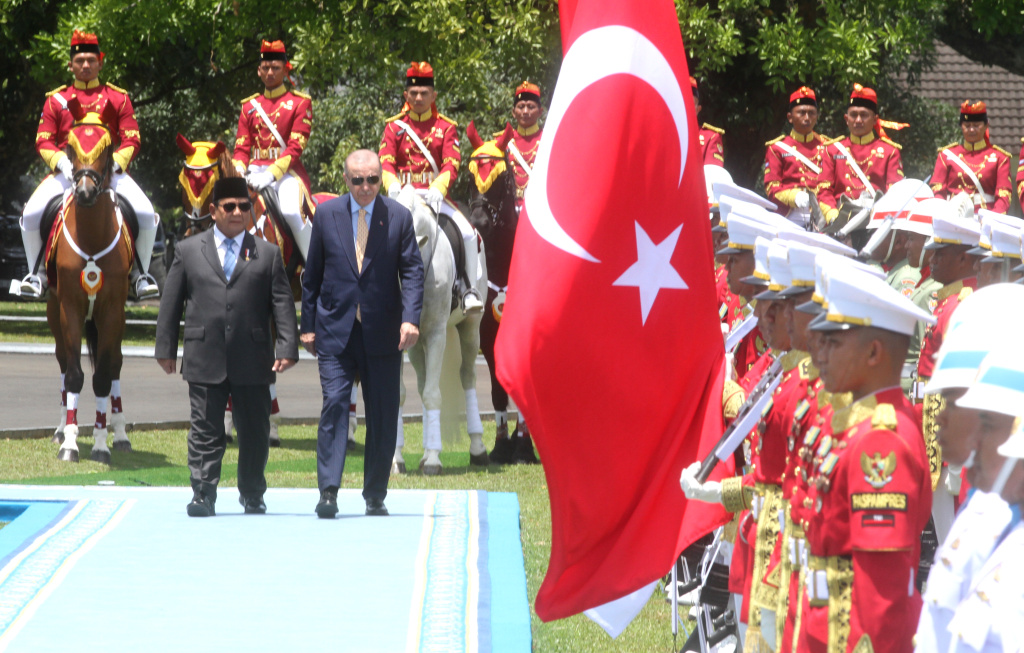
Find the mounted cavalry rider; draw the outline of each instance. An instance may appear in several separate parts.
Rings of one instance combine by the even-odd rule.
[[[713,126],[708,123],[703,123],[699,129],[698,136],[701,147],[703,164],[724,167],[723,129]],[[690,77],[690,81],[695,108],[695,115],[699,115],[701,111],[701,100],[697,82],[694,77]]]
[[[890,186],[904,177],[899,145],[888,139],[883,128],[902,129],[908,125],[883,120],[879,117],[877,95],[873,89],[855,84],[847,110],[844,116],[850,135],[828,141],[822,161],[822,171],[819,177],[818,194],[821,210],[828,223],[838,217],[840,200],[858,205],[871,206],[875,197],[887,191]]]
[[[810,221],[811,192],[816,190],[827,139],[814,131],[818,118],[818,109],[815,92],[806,86],[802,86],[790,95],[787,119],[792,126],[791,132],[766,143],[764,170],[765,191],[768,198],[780,207],[779,212],[800,226],[806,226]]]
[[[283,82],[291,70],[282,40],[270,42],[263,40],[261,45],[260,62],[257,72],[265,87],[264,91],[243,100],[238,126],[233,158],[236,169],[247,178],[248,185],[258,191],[271,187],[276,191],[281,211],[304,261],[307,255],[312,227],[303,214],[303,205],[312,206],[309,177],[300,160],[311,133],[313,118],[310,96],[287,88]]]
[[[384,188],[390,198],[396,198],[404,185],[411,184],[414,188],[426,190],[425,200],[438,216],[443,229],[446,221],[442,216],[449,218],[461,232],[464,250],[456,252],[458,275],[456,283],[464,314],[483,311],[483,303],[474,287],[477,276],[477,235],[468,221],[448,198],[450,187],[454,183],[461,161],[456,123],[437,112],[433,67],[427,62],[413,62],[406,74],[405,105],[400,114],[387,119],[379,147]],[[453,241],[453,248],[462,249]]]
[[[989,137],[986,103],[967,100],[960,106],[960,124],[964,142],[951,144],[940,148],[931,179],[931,187],[936,196],[948,200],[960,193],[965,193],[972,198],[975,209],[986,209],[1005,215],[1011,204],[1011,186],[1010,175],[1011,155],[1006,151],[992,144]]]
[[[543,130],[538,123],[543,111],[540,101],[540,89],[538,85],[524,80],[515,90],[513,97],[513,116],[516,122],[512,138],[508,141],[507,149],[516,184],[516,207],[518,213],[523,208],[525,191],[530,179],[531,172],[538,153]],[[504,132],[495,132],[494,138],[499,138]]]
[[[75,97],[87,111],[102,114],[107,103],[115,106],[117,118],[109,126],[112,139],[117,144],[112,156],[114,169],[108,186],[130,204],[138,220],[137,252],[143,270],[133,269],[134,289],[139,300],[159,296],[159,288],[148,272],[157,231],[158,219],[151,203],[136,183],[127,173],[128,166],[139,153],[140,135],[132,104],[126,91],[98,79],[103,63],[104,54],[100,50],[96,35],[83,33],[75,30],[71,42],[69,67],[75,78],[72,86],[62,86],[47,94],[36,136],[36,149],[45,162],[53,171],[37,188],[25,206],[21,222],[22,236],[30,272],[21,282],[20,293],[23,297],[42,298],[48,289],[44,265],[40,266],[45,235],[40,233],[40,226],[46,207],[53,199],[66,193],[72,187],[73,165],[65,153],[69,132],[74,122],[66,103]]]

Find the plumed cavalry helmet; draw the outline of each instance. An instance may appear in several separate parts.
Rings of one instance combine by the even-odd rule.
[[[429,62],[423,61],[421,62],[411,62],[406,74],[406,87],[417,86],[434,86],[434,70]]]
[[[74,29],[71,40],[70,49],[70,55],[72,59],[76,54],[87,53],[93,53],[98,55],[102,61],[104,55],[100,50],[97,36],[92,33],[84,33]]]
[[[515,90],[513,96],[513,107],[521,101],[531,100],[540,104],[540,89],[538,85],[524,80]]]

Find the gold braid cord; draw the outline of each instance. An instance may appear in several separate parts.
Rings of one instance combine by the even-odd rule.
[[[782,505],[781,487],[770,485],[760,487],[764,497],[763,507],[758,515],[751,584],[751,612],[756,608],[777,610],[779,589],[765,583],[764,579],[774,547],[779,535],[779,521],[776,514]]]
[[[777,595],[776,614],[776,641],[783,650],[789,650],[789,646],[785,648],[783,642],[786,618],[788,607],[790,586],[793,569],[789,553],[791,542],[796,536],[791,516],[791,508],[788,501],[783,498],[781,504],[785,518],[785,526],[780,536],[781,540],[780,548],[781,554],[780,564],[777,569],[780,579]]]
[[[928,454],[933,492],[937,487],[941,473],[942,459],[942,451],[936,436],[938,428],[937,418],[945,406],[945,401],[941,394],[925,394],[923,406],[922,424],[923,435],[926,448]]]
[[[827,649],[828,653],[846,653],[851,626],[853,569],[851,561],[844,558],[834,557],[827,558],[826,575],[829,593],[828,610],[828,642]]]

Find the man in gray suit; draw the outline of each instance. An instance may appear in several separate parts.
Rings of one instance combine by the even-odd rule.
[[[239,436],[238,487],[245,513],[260,514],[267,512],[263,497],[266,488],[265,469],[269,451],[270,384],[273,372],[284,372],[298,360],[297,326],[294,302],[278,248],[249,234],[243,227],[251,206],[244,178],[227,178],[216,181],[209,209],[216,227],[177,244],[175,259],[167,275],[158,318],[155,357],[167,375],[175,372],[179,325],[186,302],[188,306],[184,330],[183,378],[190,384],[191,424],[188,439],[188,462],[194,496],[186,511],[191,517],[213,516],[225,445],[224,415],[228,397],[232,397],[235,422]],[[277,331],[275,357],[272,322]]]

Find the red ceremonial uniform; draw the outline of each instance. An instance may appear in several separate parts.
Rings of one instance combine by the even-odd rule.
[[[935,359],[941,347],[945,331],[948,326],[950,319],[957,306],[977,288],[977,280],[974,276],[945,286],[937,291],[937,303],[933,312],[937,321],[935,325],[927,327],[921,346],[921,352],[917,369],[918,379],[925,381],[930,378],[934,370]]]
[[[789,134],[779,137],[767,143],[764,167],[764,184],[767,197],[778,205],[781,213],[785,214],[786,210],[781,207],[794,207],[797,190],[816,190],[819,182],[819,175],[827,139],[813,132],[805,136],[793,131]],[[791,151],[799,153],[817,167],[818,171],[811,168]]]
[[[701,126],[698,134],[702,152],[704,165],[716,165],[720,167],[724,167],[724,150],[722,138],[724,130],[706,123]]]
[[[383,182],[385,191],[396,181],[404,185],[411,183],[415,188],[424,189],[433,186],[446,194],[457,175],[461,160],[456,123],[433,110],[419,115],[407,110],[387,120],[379,146],[379,152],[383,173]],[[432,165],[408,132],[409,128],[417,135],[430,154],[438,170],[436,175]]]
[[[290,171],[300,179],[308,197],[310,186],[308,175],[301,162],[301,156],[310,136],[313,119],[311,97],[296,91],[289,91],[283,84],[275,88],[249,97],[242,101],[233,158],[243,169],[250,164],[266,165],[278,180]],[[259,105],[267,115],[279,135],[286,142],[283,148],[258,110],[253,106],[253,102]]]
[[[976,206],[1005,214],[1011,204],[1011,186],[1010,175],[1011,155],[1003,149],[981,140],[975,143],[956,143],[940,148],[931,179],[931,187],[936,197],[949,199],[961,192],[974,196]],[[968,173],[949,157],[954,157],[971,170],[981,185],[980,191]]]
[[[911,650],[922,602],[914,581],[920,557],[920,536],[930,516],[931,494],[927,456],[912,406],[898,387],[883,390],[834,413],[828,435],[822,437],[817,452],[822,461],[812,469],[802,522],[809,552],[805,594],[797,649],[811,653],[862,651],[901,653]]]
[[[769,349],[757,325],[741,339],[734,352],[734,367],[736,371],[736,376],[741,386],[744,385],[744,379],[754,370],[755,366],[764,355],[769,353]],[[755,385],[760,376],[759,372],[754,377],[751,386]],[[770,359],[767,364],[761,363],[762,367],[761,372],[771,363]],[[749,391],[749,386],[743,389]]]
[[[822,163],[822,172],[819,178],[818,197],[823,207],[829,210],[837,209],[839,200],[843,194],[856,199],[866,190],[866,186],[847,159],[847,155],[840,150],[837,143],[845,147],[870,183],[872,190],[885,191],[894,183],[904,178],[900,153],[900,146],[887,138],[879,138],[872,132],[861,138],[849,136],[827,142]]]
[[[1024,138],[1021,139],[1022,144],[1021,151],[1018,158],[1019,163],[1016,176],[1016,186],[1018,198],[1024,205]]]
[[[729,290],[727,269],[724,264],[716,264],[715,271],[715,280],[720,310],[720,320],[731,329],[741,323],[744,317],[743,310],[743,301]]]
[[[122,170],[127,171],[129,164],[138,154],[141,141],[139,129],[132,104],[126,91],[113,85],[94,80],[87,84],[76,80],[72,86],[63,86],[48,93],[44,103],[36,138],[36,149],[51,170],[64,155],[64,149],[67,145],[69,131],[75,121],[65,103],[75,96],[86,111],[101,114],[108,103],[117,108],[117,120],[109,128],[118,145],[112,156]]]
[[[526,129],[514,129],[512,138],[507,147],[507,151],[509,155],[509,162],[513,170],[516,186],[516,201],[517,207],[522,208],[525,191],[530,179],[530,175],[519,160],[513,153],[513,146],[529,167],[533,168],[539,148],[543,130],[536,125]],[[499,138],[504,132],[497,132],[494,137]]]

